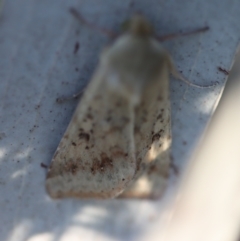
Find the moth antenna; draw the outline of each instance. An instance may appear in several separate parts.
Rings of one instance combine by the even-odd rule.
[[[92,29],[96,30],[101,33],[106,35],[110,38],[113,39],[117,37],[119,35],[117,34],[111,30],[94,25],[96,24],[91,23],[84,18],[81,14],[81,13],[76,10],[76,9],[71,7],[69,10],[72,15],[77,19],[78,19],[79,22],[87,26]]]
[[[162,36],[155,36],[157,40],[159,40],[161,42],[172,39],[177,37],[181,37],[190,35],[199,33],[207,31],[210,29],[209,26],[205,26],[205,27],[198,28],[187,32],[182,32],[174,33]]]

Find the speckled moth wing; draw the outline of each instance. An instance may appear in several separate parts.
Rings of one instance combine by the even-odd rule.
[[[133,135],[133,107],[131,102],[127,98],[123,97],[122,92],[109,85],[109,67],[101,64],[85,92],[67,129],[61,141],[53,158],[47,177],[46,188],[51,197],[56,198],[70,197],[87,198],[105,198],[114,197],[124,190],[125,186],[132,178],[136,169],[136,164]]]
[[[165,190],[166,189],[169,175],[170,159],[170,153],[171,139],[169,134],[168,137],[166,136],[166,142],[165,140],[166,149],[159,151],[158,155],[155,160],[142,168],[142,172],[134,179],[135,181],[131,183],[121,195],[121,197],[126,198],[153,198],[153,199],[161,197]],[[170,135],[170,126],[166,126],[165,131],[166,135],[169,133]]]
[[[145,168],[145,172],[142,172],[140,176],[129,186],[126,189],[120,196],[122,198],[148,198],[155,199],[160,198],[163,194],[167,186],[168,178],[169,174],[170,152],[170,148],[169,148],[162,152],[161,152],[154,162],[149,165]]]
[[[155,171],[166,178],[162,173],[167,173],[168,162],[159,158],[170,145],[169,128],[170,128],[168,93],[168,77],[170,65],[168,54],[152,36],[151,28],[146,20],[140,16],[136,16],[131,19],[128,32],[117,39],[115,43],[102,54],[99,67],[84,95],[55,154],[47,176],[46,187],[50,196],[55,198],[68,197],[93,198],[107,198],[117,196],[128,187],[148,169],[153,171],[155,163],[159,168],[163,167],[163,172]]]
[[[136,107],[135,130],[134,136],[135,142],[136,155],[137,163],[137,171],[134,180],[120,197],[156,198],[160,196],[165,189],[167,184],[170,160],[169,155],[171,143],[170,99],[169,96],[169,74],[171,65],[169,55],[164,51],[158,53],[164,57],[160,67],[161,71],[156,81],[149,81],[149,85],[145,88],[141,99],[141,103],[137,109]]]

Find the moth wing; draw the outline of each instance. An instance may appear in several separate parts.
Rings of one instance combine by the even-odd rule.
[[[134,131],[137,165],[136,174],[134,180],[120,197],[137,198],[156,198],[160,197],[166,188],[169,174],[171,138],[171,121],[169,90],[169,61],[166,57],[166,63],[163,63],[162,70],[156,81],[150,81],[142,96],[142,100],[140,105],[136,110],[136,115]]]
[[[120,196],[120,198],[148,198],[155,199],[160,198],[163,194],[167,186],[167,183],[169,176],[170,150],[171,149],[167,149],[159,154],[159,156],[154,160],[156,161],[152,163],[146,167],[144,173],[143,171],[139,177],[132,183],[126,189]]]
[[[100,66],[97,71],[85,92],[65,133],[52,160],[47,176],[46,184],[46,188],[50,196],[54,198],[72,197],[85,198],[109,198],[114,197],[122,192],[133,177],[136,170],[136,164],[134,140],[134,115],[133,108],[130,101],[123,95],[124,91],[120,91],[121,85],[114,89],[108,82],[109,75],[107,67]]]

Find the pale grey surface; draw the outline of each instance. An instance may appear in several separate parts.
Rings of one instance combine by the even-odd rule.
[[[0,160],[0,238],[5,241],[38,240],[44,241],[53,240],[139,240],[152,224],[157,225],[160,215],[161,202],[112,200],[108,201],[82,201],[74,200],[52,201],[45,193],[44,185],[46,170],[40,167],[41,162],[48,165],[76,106],[78,101],[70,101],[63,104],[56,104],[56,98],[63,95],[68,96],[80,90],[90,78],[98,61],[100,50],[110,41],[107,37],[78,23],[67,11],[70,6],[77,8],[85,17],[98,25],[118,31],[120,23],[136,11],[142,11],[155,26],[157,32],[163,34],[192,29],[208,24],[211,28],[208,32],[188,37],[179,38],[163,43],[171,54],[178,69],[183,71],[183,75],[194,83],[209,84],[213,81],[218,81],[219,85],[213,88],[205,89],[194,88],[176,80],[171,81],[173,140],[172,156],[176,164],[184,166],[208,122],[226,79],[225,75],[217,70],[218,65],[228,70],[232,62],[240,36],[240,1],[215,0],[209,1],[186,0],[182,1],[139,0],[133,6],[130,1],[92,0],[77,1],[51,0],[20,0],[5,2],[0,21]],[[74,55],[74,47],[77,40],[80,44],[80,50]],[[175,177],[173,183],[177,181]]]

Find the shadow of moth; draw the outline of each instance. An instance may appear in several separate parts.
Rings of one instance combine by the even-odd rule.
[[[85,198],[113,198],[118,196],[132,198],[159,198],[166,187],[169,174],[170,160],[169,154],[171,145],[171,132],[169,86],[169,73],[175,70],[168,52],[164,49],[153,35],[151,26],[143,16],[135,15],[129,21],[127,31],[102,53],[98,67],[85,91],[72,119],[55,153],[48,171],[46,182],[46,190],[52,198],[64,198],[68,197]]]

